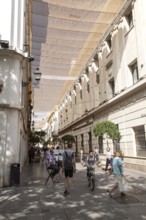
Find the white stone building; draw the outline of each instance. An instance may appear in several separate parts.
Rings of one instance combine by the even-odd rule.
[[[30,89],[27,82],[30,77],[30,65],[28,57],[29,53],[29,35],[30,35],[28,27],[29,18],[29,14],[26,12],[28,8],[28,3],[24,0],[14,1],[4,0],[2,6],[0,16],[0,80],[1,84],[0,99],[0,187],[9,186],[10,182],[10,176],[11,164],[14,163],[20,164],[20,168],[21,170],[26,159],[28,147],[28,128],[31,126],[27,123],[30,122],[31,102],[30,98],[28,93],[31,93]]]
[[[120,142],[120,146],[124,154],[127,167],[141,170],[146,172],[146,15],[145,11],[146,5],[146,0],[135,0],[129,8],[124,8],[119,16],[113,25],[106,34],[102,40],[101,44],[97,46],[97,50],[92,59],[81,74],[78,80],[72,87],[62,102],[59,107],[59,134],[62,136],[69,133],[76,137],[76,151],[79,152],[80,147],[84,147],[85,152],[89,152],[89,148],[94,150],[95,145],[99,147],[100,157],[104,157],[106,143],[104,138],[99,140],[93,133],[93,129],[96,124],[103,121],[109,120],[117,124],[122,137]],[[111,141],[110,143],[111,148],[113,148]]]

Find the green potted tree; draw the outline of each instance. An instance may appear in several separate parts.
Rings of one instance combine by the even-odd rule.
[[[73,135],[67,134],[68,135],[64,135],[62,138],[63,143],[64,141],[64,145],[70,143],[70,144],[75,143],[75,139]]]
[[[115,149],[118,147],[119,147],[119,142],[121,138],[121,135],[116,124],[110,121],[106,121],[96,124],[93,130],[95,136],[102,137],[105,135],[106,135],[107,145],[108,147],[108,138],[111,138],[113,142]]]
[[[45,142],[46,132],[42,130],[40,131],[32,131],[29,135],[29,145],[33,146],[35,149],[35,156],[34,160],[37,161],[39,161],[40,157],[40,148],[39,150],[40,144],[44,146],[44,143],[47,144],[46,140]]]

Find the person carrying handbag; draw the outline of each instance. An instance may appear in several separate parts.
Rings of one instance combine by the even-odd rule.
[[[120,151],[116,151],[115,154],[115,156],[113,160],[112,169],[113,173],[115,176],[115,183],[112,188],[107,190],[107,193],[108,191],[110,197],[112,197],[112,195],[113,191],[119,187],[119,190],[121,194],[121,197],[126,196],[124,188],[124,177],[123,162],[121,158],[122,157],[122,153]],[[123,188],[121,187],[122,183],[123,181]]]

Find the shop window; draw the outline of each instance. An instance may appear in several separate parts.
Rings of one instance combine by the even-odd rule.
[[[82,133],[81,136],[81,147],[84,148],[84,138]]]
[[[75,136],[75,140],[76,152],[76,157],[78,154],[78,140],[77,136]]]
[[[88,132],[89,140],[88,138],[89,151],[89,152],[92,151],[92,133],[90,132]]]
[[[99,153],[103,153],[103,138],[104,137],[100,136],[98,138],[99,152]]]

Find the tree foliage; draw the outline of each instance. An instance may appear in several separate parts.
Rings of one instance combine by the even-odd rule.
[[[75,139],[73,135],[67,134],[69,135],[64,135],[62,138],[63,141],[69,143],[74,143],[75,141]]]
[[[43,131],[32,131],[29,136],[29,142],[33,144],[34,146],[40,143],[43,144],[47,142],[45,140],[46,132],[42,130]]]
[[[121,138],[121,135],[118,129],[117,125],[110,121],[106,121],[96,124],[93,130],[95,136],[104,136],[102,135],[107,134],[109,137],[110,138],[114,141],[115,141],[119,142]]]

